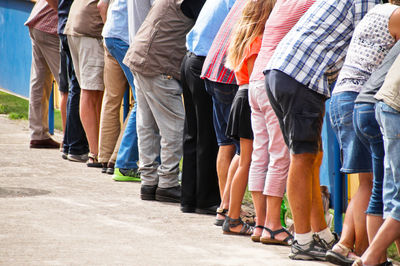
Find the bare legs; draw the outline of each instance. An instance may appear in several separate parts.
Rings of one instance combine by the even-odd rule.
[[[90,152],[97,156],[98,152],[99,126],[100,120],[100,114],[102,101],[103,91],[87,90],[82,88],[81,92],[80,107],[80,117],[88,140]]]
[[[67,108],[68,92],[60,92],[61,99],[60,100],[60,109],[62,121],[63,133],[65,134],[66,123],[67,117]]]
[[[306,153],[300,154],[291,154],[291,163],[289,168],[288,183],[288,198],[293,216],[296,233],[301,234],[309,233],[310,231],[319,232],[327,227],[324,217],[319,179],[319,169],[322,159],[322,151],[317,154]]]
[[[251,156],[253,149],[253,141],[249,139],[240,138],[240,146],[241,152],[239,162],[239,166],[236,171],[232,181],[230,193],[229,208],[228,216],[233,219],[238,219],[240,215],[241,205],[246,188],[248,181],[248,177],[251,160]],[[241,225],[231,228],[231,231],[238,232],[240,231],[242,226]]]

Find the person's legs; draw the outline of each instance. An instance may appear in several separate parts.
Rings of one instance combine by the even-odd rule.
[[[205,90],[204,80],[200,79],[201,69],[204,61],[204,57],[200,57],[188,52],[183,62],[181,72],[185,109],[185,129],[183,149],[184,151],[182,171],[182,205],[196,207],[198,212],[211,207],[213,208],[220,203],[220,197],[218,189],[218,180],[216,168],[217,148],[217,144],[215,132],[209,130],[213,125],[212,101],[210,96]],[[214,211],[210,210],[211,214]]]
[[[279,121],[285,140],[291,152],[291,161],[289,169],[287,191],[289,203],[293,216],[296,235],[289,256],[292,259],[324,260],[327,247],[334,243],[334,237],[327,227],[324,217],[318,173],[322,155],[321,150],[321,133],[325,104],[325,97],[313,91],[289,76],[279,71],[272,70],[266,73],[266,87],[268,96]],[[318,234],[319,238],[313,238],[312,229]]]
[[[104,87],[103,71],[104,69],[104,48],[101,39],[86,37],[68,36],[68,40],[74,65],[76,68],[76,72],[79,83],[82,89],[80,101],[80,117],[88,140],[91,156],[89,156],[88,166],[93,166],[98,167],[102,165],[97,162],[98,150],[98,145],[99,129],[101,105]]]
[[[106,38],[105,41],[110,53],[118,62],[125,75],[126,78],[131,88],[132,88],[133,106],[128,116],[128,120],[124,123],[123,129],[121,131],[122,137],[118,146],[118,141],[116,147],[117,157],[113,156],[115,163],[115,167],[119,169],[119,171],[126,171],[126,173],[132,173],[137,177],[138,161],[139,156],[138,153],[138,140],[136,124],[136,114],[137,108],[135,87],[132,73],[128,67],[122,62],[130,45],[121,40],[116,38]],[[110,43],[114,45],[107,45]]]
[[[71,43],[71,38],[63,34],[59,36],[61,40],[62,44],[62,48],[66,53],[67,59],[69,90],[67,104],[67,109],[66,132],[64,136],[64,154],[75,155],[84,155],[88,153],[88,144],[87,140],[86,135],[81,122],[79,113],[80,107],[80,98],[81,90],[76,73],[75,72],[71,50],[76,50],[75,55],[78,53],[74,44],[75,43]],[[88,159],[83,156],[81,161],[85,161]],[[73,45],[70,50],[70,44]],[[74,58],[79,62],[77,57]]]
[[[137,130],[139,142],[138,141],[139,155],[139,170],[141,173],[141,182],[142,186],[157,187],[158,183],[158,177],[157,170],[159,165],[157,158],[160,153],[160,139],[159,130],[149,104],[145,90],[147,89],[146,84],[139,79],[137,74],[135,76],[135,84],[137,104]],[[145,198],[141,191],[141,199],[155,199],[155,188],[151,192],[151,198]]]
[[[67,60],[68,62],[67,54],[66,50],[63,48],[63,44],[61,36],[59,36],[60,40],[60,56],[59,73],[59,77],[60,83],[59,81],[60,103],[60,110],[61,114],[63,131],[63,135],[65,135],[66,126],[67,114],[68,91],[69,89],[68,64]]]
[[[370,194],[368,207],[366,210],[366,227],[369,243],[371,243],[380,226],[383,222],[383,204],[382,193],[384,169],[383,160],[384,162],[384,151],[383,140],[379,125],[376,120],[374,104],[366,103],[356,103],[354,109],[354,113],[353,120],[356,133],[358,137],[368,149],[371,154],[372,159],[373,177],[373,185],[371,185],[371,181],[372,177],[370,173],[364,174],[367,181],[362,184],[366,185],[365,193]],[[367,248],[368,244],[363,234],[360,240],[356,238],[355,251],[357,255],[361,256]],[[356,218],[360,219],[364,218],[364,214],[361,214]],[[359,229],[360,225],[355,228]],[[382,260],[386,260],[385,256]]]
[[[253,148],[253,141],[249,139],[240,138],[240,146],[241,152],[239,160],[239,165],[236,171],[232,181],[230,193],[229,208],[228,215],[230,219],[239,219],[240,215],[241,205],[246,188],[248,181],[248,177],[251,160],[251,156]],[[237,225],[239,226],[230,227],[229,230],[233,232],[241,232],[243,225]],[[224,222],[229,224],[229,220]],[[223,229],[227,228],[224,225]]]
[[[98,154],[99,126],[99,101],[101,107],[101,101],[103,92],[95,90],[88,90],[83,87],[81,92],[80,107],[80,118],[88,140],[90,152],[96,155]]]
[[[99,162],[106,164],[108,163],[113,152],[120,132],[121,123],[120,120],[120,113],[121,103],[125,90],[127,89],[128,83],[122,70],[116,59],[109,53],[107,44],[112,45],[107,42],[105,48],[104,71],[104,78],[105,88],[100,122],[99,141]]]
[[[51,138],[48,132],[48,109],[50,93],[51,93],[53,77],[59,82],[58,70],[60,61],[59,42],[58,37],[35,29],[30,29],[30,35],[32,42],[32,59],[30,84],[29,119],[29,125],[31,132],[31,141],[39,141]],[[53,145],[49,145],[55,148],[59,148],[59,144],[53,141]]]

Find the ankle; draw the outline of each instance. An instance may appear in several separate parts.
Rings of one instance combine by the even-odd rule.
[[[304,245],[310,243],[313,239],[313,234],[311,230],[310,232],[302,234],[295,233],[295,240],[299,243],[297,244]]]

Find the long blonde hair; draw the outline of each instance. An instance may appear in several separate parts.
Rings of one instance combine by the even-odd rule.
[[[264,30],[265,24],[275,4],[276,0],[248,0],[243,9],[241,18],[236,24],[233,30],[227,52],[227,57],[226,66],[235,71],[239,70],[243,63],[243,56],[245,52],[256,37],[262,35]]]

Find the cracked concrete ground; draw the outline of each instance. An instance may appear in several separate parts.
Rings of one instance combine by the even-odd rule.
[[[139,200],[140,183],[119,183],[112,180],[110,175],[101,174],[100,169],[92,169],[83,164],[70,162],[62,159],[59,150],[29,149],[29,133],[27,121],[13,121],[0,114],[0,265],[7,265],[281,265],[329,265],[328,263],[295,261],[288,259],[289,247],[269,246],[251,242],[250,237],[228,236],[222,234],[221,228],[213,225],[214,216],[181,213],[178,205]],[[55,135],[56,140],[61,140],[60,135]]]

